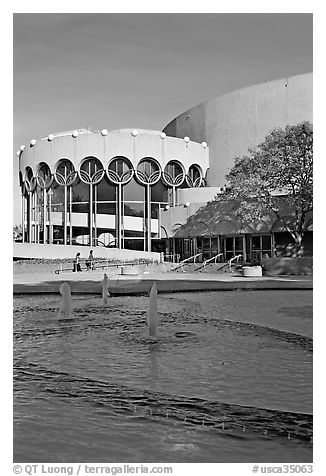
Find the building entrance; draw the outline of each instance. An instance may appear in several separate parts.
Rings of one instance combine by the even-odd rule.
[[[225,236],[221,237],[221,253],[223,253],[224,261],[227,261],[236,256],[241,255],[240,261],[246,261],[245,250],[245,237],[241,235],[236,236]]]

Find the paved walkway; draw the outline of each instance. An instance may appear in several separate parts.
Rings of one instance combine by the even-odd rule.
[[[254,278],[246,278],[224,274],[208,274],[157,272],[150,271],[138,274],[120,275],[107,273],[109,278],[109,293],[114,294],[135,294],[148,293],[155,280],[159,292],[174,292],[218,290],[291,289],[313,289],[312,276],[298,276],[270,277],[266,276]],[[101,293],[104,271],[93,271],[76,273],[68,272],[59,274],[51,273],[31,273],[14,275],[14,281],[13,288],[14,294],[58,293],[60,285],[64,282],[68,282],[73,293],[92,294]]]

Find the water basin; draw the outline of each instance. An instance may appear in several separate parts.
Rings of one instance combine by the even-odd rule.
[[[183,293],[158,296],[159,338],[153,341],[148,335],[146,320],[148,296],[112,297],[104,307],[99,296],[73,296],[73,318],[68,321],[58,319],[60,296],[16,297],[14,301],[14,359],[15,363],[14,404],[14,461],[53,462],[95,461],[125,462],[210,462],[285,461],[308,462],[312,461],[312,306],[312,291],[250,291],[240,292]]]

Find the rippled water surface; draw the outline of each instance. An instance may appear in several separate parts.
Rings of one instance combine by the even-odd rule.
[[[249,291],[243,292],[187,293],[159,295],[160,337],[157,341],[149,340],[146,324],[147,297],[112,297],[104,307],[99,297],[73,296],[74,313],[72,321],[58,319],[60,296],[17,297],[14,301],[14,346],[15,368],[14,401],[14,458],[16,462],[106,462],[244,462],[248,461],[307,462],[312,461],[312,291]]]

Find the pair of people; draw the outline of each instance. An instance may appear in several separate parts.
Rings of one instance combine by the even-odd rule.
[[[73,261],[73,272],[78,272],[82,271],[80,261],[80,253],[79,251],[76,255],[75,259]],[[86,260],[86,264],[87,270],[93,270],[94,268],[94,261],[93,250],[90,250],[90,253],[88,259]]]

